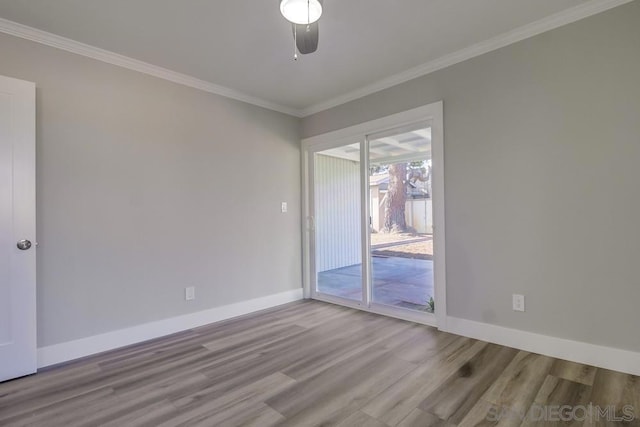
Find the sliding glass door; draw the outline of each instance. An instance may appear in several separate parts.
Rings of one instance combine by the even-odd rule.
[[[416,116],[421,112],[432,112],[434,116],[394,126],[391,120],[384,120],[385,126],[374,124],[369,132],[362,126],[329,134],[303,142],[305,178],[305,286],[310,297],[433,325],[439,302],[444,306],[444,251],[444,235],[435,233],[438,226],[444,230],[442,202],[442,152],[441,123],[441,103],[410,112]]]
[[[360,163],[361,143],[354,143],[316,152],[313,155],[313,181],[315,237],[315,289],[318,294],[359,303],[363,303],[363,248],[361,230],[362,211],[361,206],[361,172]]]
[[[431,190],[431,129],[425,124],[419,123],[414,125],[375,134],[368,136],[370,231],[371,303],[394,308],[422,312],[433,312],[434,305],[433,256],[433,222]]]

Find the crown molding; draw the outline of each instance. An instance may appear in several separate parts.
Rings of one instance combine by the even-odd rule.
[[[630,2],[635,0],[590,0],[580,5],[555,14],[470,46],[460,50],[394,75],[358,89],[328,100],[305,108],[300,111],[300,116],[305,117],[363,97],[459,63],[554,29],[580,20]]]
[[[452,53],[337,97],[300,109],[292,108],[246,94],[242,92],[109,51],[8,20],[0,18],[0,32],[39,43],[166,80],[214,94],[297,117],[306,117],[408,81],[431,73],[537,35],[605,11],[635,0],[589,0],[582,4],[526,25]]]
[[[239,91],[215,84],[184,74],[86,44],[8,20],[0,17],[0,32],[63,50],[114,65],[139,72],[182,85],[261,107],[301,118],[301,111],[252,96]]]

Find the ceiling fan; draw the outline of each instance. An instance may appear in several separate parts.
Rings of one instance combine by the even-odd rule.
[[[323,0],[280,0],[280,10],[282,14],[292,25],[294,41],[294,59],[297,60],[297,54],[307,54],[315,52],[318,47],[319,32],[318,21],[322,14],[322,7]]]

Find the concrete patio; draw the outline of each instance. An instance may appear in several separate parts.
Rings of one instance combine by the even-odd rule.
[[[433,295],[433,261],[407,258],[378,256],[373,255],[372,259],[373,281],[372,302],[420,311],[425,311],[429,300]],[[360,300],[362,296],[361,264],[349,266],[318,273],[318,290],[323,293],[349,299]]]

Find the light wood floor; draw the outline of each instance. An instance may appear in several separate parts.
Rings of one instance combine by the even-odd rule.
[[[497,408],[525,410],[535,403],[542,405],[615,405],[620,413],[624,404],[633,405],[640,412],[640,378],[542,356],[439,332],[432,328],[319,302],[305,301],[290,304],[268,311],[204,327],[53,368],[29,377],[0,384],[0,426],[7,426],[232,426],[426,426],[463,426],[496,424],[487,420],[487,415]],[[521,425],[517,417],[502,419],[501,425]]]

